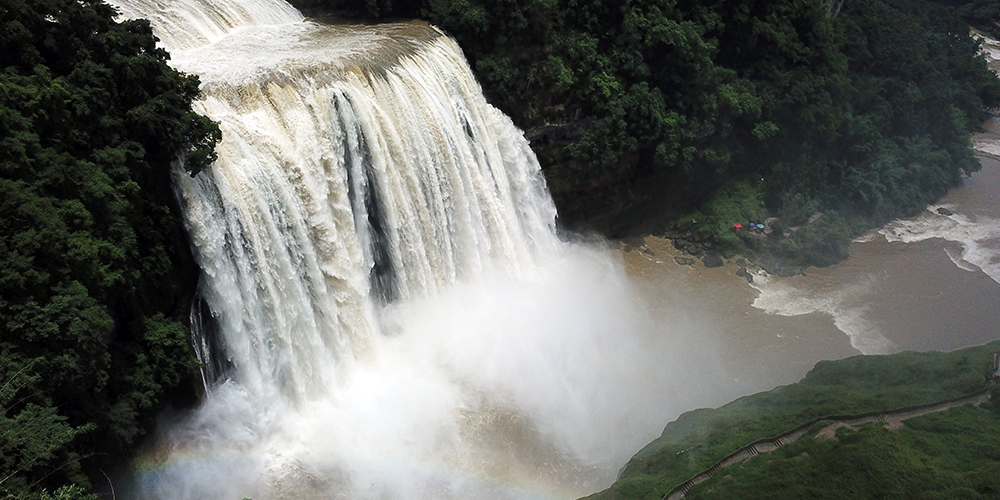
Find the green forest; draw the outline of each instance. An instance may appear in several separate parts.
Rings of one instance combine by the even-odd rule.
[[[0,0],[0,245],[0,497],[24,500],[92,498],[92,480],[129,457],[166,404],[192,404],[198,367],[189,347],[188,313],[196,272],[171,188],[171,163],[183,158],[192,173],[211,164],[220,131],[214,123],[191,111],[191,102],[198,94],[198,81],[171,70],[146,21],[114,22],[112,8],[96,0]]]
[[[635,0],[298,0],[309,11],[376,19],[421,16],[458,39],[490,100],[522,126],[539,157],[566,228],[597,229],[612,237],[693,221],[720,253],[775,256],[798,265],[824,265],[845,257],[851,236],[873,225],[918,211],[980,167],[970,148],[969,135],[1000,102],[1000,83],[977,54],[980,45],[968,36],[970,24],[992,34],[1000,17],[1000,1],[854,0],[705,1]],[[198,79],[172,71],[146,20],[115,22],[113,9],[98,0],[0,0],[0,499],[96,499],[110,470],[128,461],[165,407],[191,405],[197,400],[198,368],[189,344],[189,306],[198,274],[171,187],[172,164],[180,160],[192,176],[211,165],[220,128],[190,108],[198,93]],[[776,216],[774,238],[748,238],[731,230],[732,223]]]
[[[614,238],[661,230],[672,221],[692,221],[720,253],[772,255],[797,265],[827,265],[846,258],[850,239],[866,229],[921,210],[980,167],[970,148],[969,132],[981,127],[987,109],[1000,105],[1000,83],[978,54],[979,44],[968,36],[971,24],[993,33],[1000,6],[995,0],[937,2],[926,0],[732,0],[728,1],[642,0],[295,0],[307,12],[375,18],[424,17],[455,37],[465,52],[489,99],[524,129],[541,161],[564,226],[597,230]],[[777,216],[771,239],[746,237],[733,231],[733,223],[761,220]],[[804,223],[818,213],[825,214],[812,224]]]

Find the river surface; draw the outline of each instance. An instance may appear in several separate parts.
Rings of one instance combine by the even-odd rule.
[[[854,241],[849,259],[832,267],[807,269],[804,275],[785,278],[758,273],[751,284],[735,274],[739,267],[733,261],[720,268],[707,269],[698,260],[692,265],[679,265],[674,257],[684,257],[665,239],[652,237],[621,245],[628,272],[655,302],[684,303],[687,314],[700,319],[706,335],[721,351],[720,355],[734,381],[747,393],[797,381],[819,360],[836,359],[858,354],[883,354],[909,350],[952,350],[1000,338],[1000,162],[988,155],[999,143],[995,120],[975,140],[984,167],[938,202],[916,217],[895,221]]]

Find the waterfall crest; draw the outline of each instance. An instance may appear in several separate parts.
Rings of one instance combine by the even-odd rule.
[[[304,20],[303,16],[288,3],[269,0],[250,0],[243,2],[210,2],[203,0],[115,0],[108,3],[116,7],[122,15],[128,18],[144,18],[150,20],[156,35],[171,53],[216,42],[240,28],[293,23]]]

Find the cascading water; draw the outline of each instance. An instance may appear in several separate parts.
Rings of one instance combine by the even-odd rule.
[[[225,345],[242,383],[258,392],[276,388],[303,397],[336,383],[328,361],[358,355],[376,332],[373,305],[431,294],[438,288],[497,265],[515,274],[539,253],[551,251],[554,211],[531,153],[510,121],[485,104],[452,41],[426,28],[400,26],[398,31],[417,31],[409,42],[423,44],[420,50],[396,61],[398,48],[388,45],[363,66],[330,68],[341,60],[323,61],[330,47],[310,40],[323,27],[300,24],[292,44],[295,57],[316,56],[308,67],[296,59],[267,66],[264,82],[207,79],[199,110],[221,121],[224,133],[217,165],[196,179],[179,176],[181,196],[205,280],[201,292],[224,336]],[[378,38],[341,36],[337,43],[378,43]],[[230,43],[245,45],[247,34]],[[210,61],[215,71],[226,61]],[[433,122],[434,127],[409,126]]]
[[[713,380],[706,343],[681,334],[684,319],[653,314],[626,282],[621,265],[600,249],[558,241],[554,229],[555,212],[536,161],[520,131],[485,100],[455,42],[421,22],[372,26],[326,26],[311,22],[279,0],[240,5],[210,0],[115,0],[124,15],[149,18],[179,69],[201,76],[203,93],[196,110],[220,122],[223,133],[217,164],[193,178],[177,173],[177,187],[203,278],[192,320],[209,394],[201,408],[165,429],[156,451],[144,459],[134,495],[141,498],[570,498],[609,484],[617,467],[679,410],[718,399],[704,395]]]

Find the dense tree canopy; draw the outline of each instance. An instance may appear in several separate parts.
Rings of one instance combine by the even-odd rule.
[[[628,211],[644,203],[658,204],[657,209],[700,221],[723,249],[763,250],[802,263],[825,264],[845,256],[850,236],[871,225],[916,212],[979,167],[969,147],[969,132],[983,123],[985,109],[1000,104],[1000,84],[978,53],[978,43],[969,37],[969,22],[995,31],[1000,1],[858,0],[716,0],[702,1],[672,0],[499,0],[296,0],[301,7],[374,17],[419,16],[440,26],[459,40],[491,100],[525,128],[541,160],[564,221],[585,220],[618,235],[636,222]],[[815,224],[783,240],[740,239],[730,231],[733,222],[780,216],[782,228],[800,225],[821,209],[826,215]]]
[[[191,383],[195,366],[188,343],[186,319],[193,274],[192,260],[171,193],[170,164],[182,157],[193,173],[213,161],[213,148],[220,135],[217,125],[191,111],[190,102],[198,93],[198,80],[177,73],[166,65],[167,53],[157,48],[147,21],[114,22],[112,8],[96,0],[0,0],[0,410],[0,498],[68,498],[83,495],[86,468],[121,460],[151,426],[154,415],[166,402],[167,392]]]

